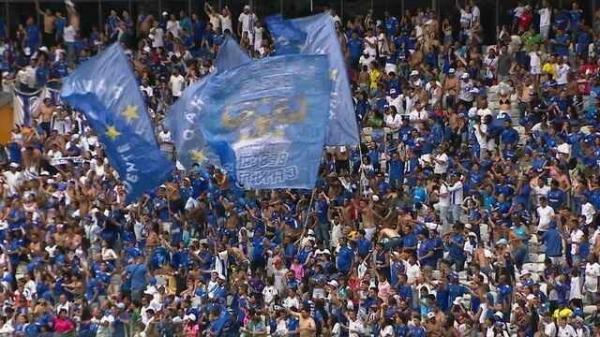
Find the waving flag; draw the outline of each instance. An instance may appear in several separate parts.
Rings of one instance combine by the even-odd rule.
[[[198,123],[202,109],[198,109],[197,105],[201,103],[199,98],[209,78],[215,74],[210,74],[190,86],[184,90],[182,97],[171,106],[166,118],[166,124],[171,133],[177,152],[178,161],[186,168],[190,168],[195,164],[208,164],[221,166],[233,173],[234,166],[223,167],[228,163],[233,162],[231,149],[224,143],[212,143],[210,147],[202,135],[201,125]],[[232,37],[227,36],[220,46],[215,62],[217,73],[234,68],[253,60],[243,51]]]
[[[232,37],[228,35],[220,46],[215,60],[215,64],[218,72],[234,68],[238,66],[252,61],[250,57],[242,50],[238,44]]]
[[[326,145],[355,145],[359,144],[358,131],[348,77],[341,47],[335,29],[333,20],[329,14],[325,13],[317,15],[289,20],[284,20],[279,16],[267,18],[267,25],[276,43],[276,53],[281,54],[295,53],[298,49],[302,55],[321,54],[326,55],[329,61],[329,73],[333,82],[329,112],[329,120],[326,139]],[[300,38],[305,35],[304,41]]]
[[[133,201],[146,191],[154,188],[168,179],[172,169],[172,164],[159,149],[143,99],[125,54],[118,44],[114,44],[101,54],[80,65],[72,74],[65,79],[61,93],[62,99],[75,108],[83,112],[87,120],[100,139],[111,165],[115,168],[127,190],[127,202]]]
[[[275,38],[275,52],[280,55],[291,54],[297,54],[301,53],[307,37],[307,34],[293,25],[291,21],[285,19],[280,15],[266,17],[266,23],[270,31],[277,32],[277,36]]]
[[[206,112],[203,108],[204,102],[202,98],[202,94],[208,81],[213,75],[210,75],[203,78],[199,81],[186,88],[181,97],[170,108],[166,118],[166,125],[171,132],[177,153],[178,162],[185,168],[189,169],[195,164],[203,165],[208,164],[221,166],[233,173],[234,166],[225,166],[232,163],[235,159],[231,159],[231,152],[226,144],[222,142],[218,143],[214,142],[210,144],[205,140],[200,121],[204,118],[203,114]]]
[[[182,124],[174,134],[188,140],[183,147],[189,154],[202,160],[209,158],[217,160],[225,167],[232,167],[238,182],[246,188],[262,189],[273,188],[313,188],[316,181],[324,141],[327,118],[322,112],[328,110],[331,82],[327,73],[328,65],[326,57],[316,55],[308,56],[295,55],[269,58],[254,62],[210,76],[202,83],[187,91],[179,101],[169,125],[175,127]],[[182,162],[188,168],[190,163]]]

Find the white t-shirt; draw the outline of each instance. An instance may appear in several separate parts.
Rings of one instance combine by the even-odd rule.
[[[554,322],[549,322],[551,323],[543,323],[544,335],[546,336],[550,336],[552,337],[556,335],[556,329],[557,327]]]
[[[538,13],[540,16],[540,27],[549,26],[551,25],[551,9],[549,8],[543,8],[539,10]]]
[[[273,286],[268,286],[264,288],[262,292],[264,299],[264,300],[267,304],[271,304],[273,301],[278,292],[276,288]]]
[[[170,81],[170,85],[173,97],[180,97],[182,93],[184,87],[185,79],[181,74],[176,75],[178,76],[172,75],[171,74]]]
[[[538,186],[533,186],[532,188],[537,199],[537,203],[539,204],[539,201],[541,197],[547,197],[549,190],[550,192],[550,187],[545,185],[540,187]]]
[[[227,16],[220,15],[221,25],[223,33],[224,32],[227,30],[229,30],[232,34],[234,33],[233,28],[232,20],[231,15],[227,15]]]
[[[449,164],[448,162],[448,158],[447,154],[443,153],[439,154],[435,157],[434,171],[434,174],[444,174],[447,172]]]
[[[583,231],[578,228],[576,228],[570,233],[571,245],[571,253],[572,255],[576,255],[578,254],[579,246],[581,242],[584,235]]]
[[[462,205],[463,201],[463,185],[461,181],[458,181],[453,185],[449,187],[449,196],[450,204],[453,205]]]
[[[71,24],[64,29],[63,35],[63,39],[65,43],[74,43],[76,40],[76,35],[77,31]]]
[[[260,51],[258,50],[262,47],[263,37],[265,29],[262,27],[255,27],[254,32],[254,47],[255,51]]]
[[[538,224],[537,231],[544,231],[548,230],[549,226],[550,223],[555,213],[553,208],[551,206],[547,205],[546,204],[546,208],[541,206],[537,208],[537,212],[539,220]]]
[[[559,85],[566,85],[568,82],[568,74],[570,70],[570,66],[566,64],[562,64],[558,66],[558,68],[556,78],[556,83]]]
[[[404,96],[403,95],[399,95],[395,97],[397,98],[392,98],[391,96],[387,96],[386,99],[389,105],[395,107],[398,114],[404,114],[403,103]]]
[[[570,287],[569,298],[570,300],[575,299],[582,299],[582,295],[581,288],[582,290],[581,278],[578,276],[574,276],[576,277],[571,277]]]
[[[409,120],[412,121],[427,120],[428,118],[428,114],[426,110],[424,109],[422,109],[419,111],[415,109],[411,111],[409,115]]]
[[[8,184],[9,189],[12,194],[16,193],[16,192],[18,188],[21,184],[23,180],[23,175],[21,172],[17,171],[13,173],[12,171],[7,171],[3,173],[7,186]]]
[[[530,61],[530,73],[533,74],[541,74],[541,60],[537,52],[533,51],[529,53]]]
[[[480,10],[478,6],[473,6],[471,10],[472,20],[474,22],[479,22],[480,20]]]
[[[363,335],[365,331],[365,329],[364,325],[360,319],[357,319],[353,321],[349,320],[348,326],[349,332],[349,337],[359,337]]]
[[[439,198],[438,205],[444,207],[448,207],[450,204],[449,194],[447,185],[445,184],[441,184],[439,192]]]
[[[586,224],[590,224],[593,220],[594,216],[596,213],[596,211],[593,205],[592,205],[589,201],[587,202],[581,206],[581,214],[586,218],[585,222]]]
[[[402,123],[402,119],[400,114],[396,114],[394,117],[392,114],[390,114],[385,117],[385,123],[389,128],[396,129],[400,128]]]
[[[585,269],[585,273],[584,288],[586,292],[595,293],[598,291],[598,278],[600,278],[600,264],[597,262],[593,263],[587,262]]]
[[[174,20],[169,20],[167,23],[166,27],[167,31],[171,33],[173,36],[173,37],[177,38],[179,35],[180,26],[178,21]]]
[[[157,48],[162,48],[164,45],[164,31],[161,27],[157,27],[152,30],[152,47]]]
[[[558,326],[558,332],[556,336],[559,337],[577,337],[576,331],[574,329],[571,325],[568,324],[563,327]]]
[[[420,267],[419,265],[415,263],[416,264],[407,267],[406,272],[407,277],[407,281],[409,284],[413,284],[420,276],[421,272]]]
[[[473,17],[472,13],[468,12],[463,9],[461,9],[460,12],[461,16],[460,17],[460,23],[463,28],[467,28],[470,27]]]
[[[289,296],[285,298],[283,302],[283,306],[288,309],[292,308],[300,308],[300,303],[297,297],[289,297]]]
[[[248,32],[249,36],[254,30],[254,25],[257,20],[257,16],[253,13],[249,13],[247,14],[242,12],[238,18],[238,22],[242,22],[241,23],[242,32]]]

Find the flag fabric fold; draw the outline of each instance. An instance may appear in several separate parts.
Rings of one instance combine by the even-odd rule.
[[[189,88],[174,106],[168,118],[168,124],[174,134],[183,165],[188,169],[194,162],[209,161],[219,161],[222,166],[234,172],[238,182],[246,188],[258,189],[277,188],[314,188],[325,138],[327,115],[322,112],[328,110],[331,85],[327,70],[329,66],[326,56],[312,55],[290,55],[263,59],[215,74]]]
[[[127,201],[132,202],[146,191],[153,189],[167,180],[172,172],[173,165],[159,149],[151,121],[147,113],[144,101],[126,55],[118,44],[114,44],[103,52],[82,64],[69,76],[65,78],[61,92],[61,98],[85,115],[86,119],[101,141],[109,161],[118,173],[120,179],[127,191]]]
[[[305,55],[315,54],[320,55],[326,55],[329,61],[329,74],[333,83],[329,111],[329,120],[325,145],[359,145],[358,129],[345,61],[335,28],[333,20],[329,14],[324,13],[308,17],[286,20],[279,16],[273,16],[266,19],[267,26],[273,37],[277,54],[292,54],[299,53]]]

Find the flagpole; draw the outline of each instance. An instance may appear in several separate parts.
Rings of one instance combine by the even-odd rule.
[[[310,214],[310,210],[314,201],[315,191],[316,193],[316,188],[313,188],[310,199],[305,218],[303,222],[303,231],[299,238],[296,240],[296,244],[297,244],[303,239],[307,232],[308,219],[309,219]]]
[[[7,34],[9,37],[11,32],[10,27],[11,27],[10,16],[9,1],[6,1],[5,4],[5,8],[6,24]]]
[[[98,25],[100,30],[102,31],[103,30],[99,27],[103,27],[102,22],[103,21],[102,18],[103,17],[102,12],[103,11],[102,4],[102,0],[99,0],[98,3]]]

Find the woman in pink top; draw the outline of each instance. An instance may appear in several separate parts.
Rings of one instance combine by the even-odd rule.
[[[184,317],[184,321],[187,321],[184,327],[184,336],[187,337],[197,337],[199,334],[199,326],[196,321],[196,317],[193,313]]]
[[[292,263],[290,267],[290,270],[293,271],[295,278],[299,281],[301,281],[303,279],[304,275],[305,274],[303,265],[301,264],[297,258],[295,258]]]
[[[389,295],[390,295],[391,286],[387,280],[386,276],[382,274],[379,274],[378,281],[378,297],[385,303],[387,303]]]
[[[67,317],[67,312],[65,309],[61,309],[59,312],[58,316],[54,318],[53,324],[54,330],[57,333],[62,335],[67,334],[74,331],[75,327],[75,325],[73,321]]]

